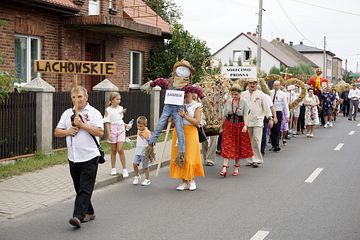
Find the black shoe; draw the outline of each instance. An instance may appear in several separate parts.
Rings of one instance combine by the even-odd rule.
[[[252,166],[254,168],[258,168],[259,166],[259,164],[257,163],[253,163]]]
[[[273,151],[276,152],[278,152],[282,149],[279,147],[275,147]]]
[[[253,166],[253,163],[247,163],[246,166]]]
[[[70,224],[77,228],[80,228],[81,226],[81,221],[76,217],[74,217],[70,219],[69,222]]]

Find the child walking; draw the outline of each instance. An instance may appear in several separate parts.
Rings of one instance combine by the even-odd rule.
[[[121,95],[117,92],[111,92],[109,100],[109,105],[106,109],[104,118],[105,128],[106,129],[109,142],[111,145],[111,170],[110,175],[115,176],[117,173],[115,166],[117,152],[119,154],[120,160],[122,167],[122,176],[125,178],[129,176],[128,170],[126,169],[126,165],[124,149],[124,145],[126,132],[125,127],[131,127],[124,123],[123,118],[123,114],[127,111],[120,105],[121,99]]]
[[[144,116],[139,116],[136,121],[137,125],[137,129],[138,129],[136,146],[135,155],[133,163],[133,166],[135,174],[133,182],[134,186],[135,185],[139,184],[141,177],[139,173],[139,169],[138,166],[139,166],[141,162],[145,173],[145,179],[141,184],[141,185],[146,186],[150,185],[149,175],[149,171],[148,160],[145,156],[145,149],[148,145],[148,144],[147,140],[150,138],[151,134],[147,127],[147,118]]]

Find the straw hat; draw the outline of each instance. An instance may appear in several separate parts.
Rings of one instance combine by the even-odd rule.
[[[173,72],[175,72],[177,67],[182,66],[189,68],[191,73],[191,76],[194,76],[195,74],[195,69],[193,67],[187,60],[183,59],[181,60],[176,62],[173,67]]]
[[[234,84],[230,87],[229,91],[230,89],[230,92],[235,91],[240,93],[241,91],[242,93],[242,90],[240,86],[241,85],[235,84]]]
[[[250,78],[246,80],[248,83],[253,82],[258,82],[258,79],[256,78]]]

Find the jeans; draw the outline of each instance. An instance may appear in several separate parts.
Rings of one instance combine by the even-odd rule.
[[[183,125],[183,118],[179,115],[179,111],[183,109],[183,106],[165,104],[158,123],[156,128],[150,139],[148,141],[149,144],[152,144],[156,141],[163,129],[167,123],[170,116],[172,116],[175,123],[177,133],[178,137],[178,149],[179,153],[184,153],[185,151],[185,141]]]
[[[82,221],[86,214],[93,214],[94,210],[91,201],[91,197],[94,189],[95,181],[97,173],[98,165],[98,157],[94,158],[85,162],[76,163],[69,161],[69,165],[71,177],[72,177],[73,183],[76,193],[75,203],[74,208],[73,217],[76,217]]]

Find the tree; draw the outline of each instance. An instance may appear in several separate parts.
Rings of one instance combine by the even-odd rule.
[[[342,77],[342,78],[345,82],[350,84],[353,83],[353,79],[351,75],[354,74],[350,71],[345,71]]]
[[[205,59],[210,56],[210,49],[206,46],[206,42],[202,41],[195,37],[189,32],[179,23],[174,23],[172,29],[172,38],[164,43],[164,45],[158,48],[151,51],[150,54],[149,64],[147,70],[149,80],[154,79],[158,77],[168,77],[172,71],[172,68],[175,62],[182,59],[185,59],[189,61],[197,71],[195,78],[191,81],[198,82],[203,74],[201,70],[202,64]]]
[[[175,0],[145,0],[145,3],[150,7],[160,16],[167,22],[172,25],[173,24],[177,23],[180,19],[182,15],[182,11],[180,7],[178,7],[174,1]]]
[[[282,75],[280,73],[280,69],[275,66],[271,67],[271,68],[269,72],[269,74],[273,74]]]
[[[8,96],[9,93],[12,88],[13,82],[13,78],[14,80],[13,74],[7,72],[1,71],[0,72],[0,103],[4,102]],[[0,66],[4,64],[3,63],[2,53],[0,50]],[[0,27],[6,24],[6,21],[0,19]]]

